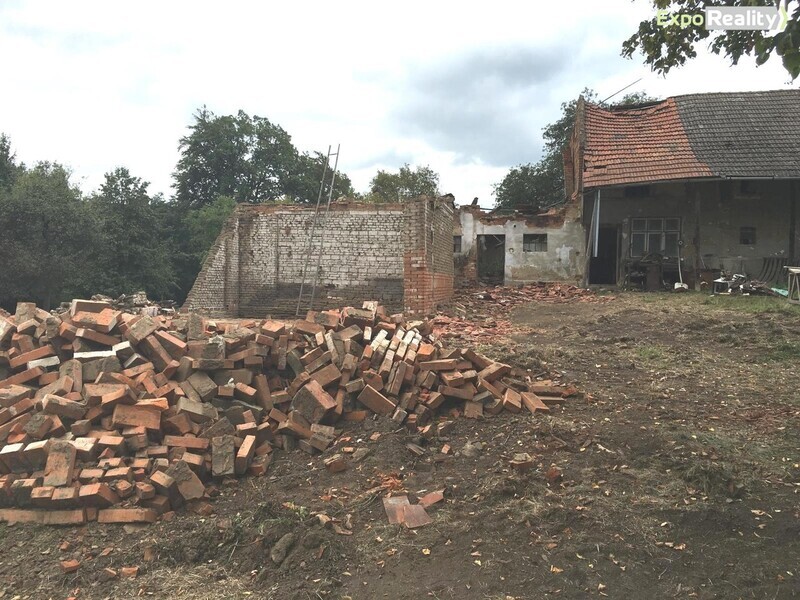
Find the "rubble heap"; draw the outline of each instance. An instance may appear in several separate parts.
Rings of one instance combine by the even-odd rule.
[[[265,474],[274,450],[299,448],[313,455],[328,451],[323,461],[332,472],[346,468],[346,457],[331,451],[343,423],[359,422],[373,415],[390,418],[427,440],[437,433],[436,416],[446,411],[474,418],[506,412],[546,412],[576,391],[571,388],[533,381],[508,365],[493,361],[469,349],[446,349],[431,331],[431,321],[404,322],[402,315],[387,315],[376,302],[335,311],[311,312],[302,320],[283,322],[274,320],[214,322],[195,314],[179,317],[122,312],[106,301],[74,300],[67,312],[52,315],[30,303],[20,303],[14,315],[0,319],[0,504],[11,507],[0,511],[0,520],[76,525],[95,518],[101,522],[151,522],[187,503],[200,504],[214,491],[214,482],[227,477]]]
[[[508,309],[524,304],[532,302],[563,303],[576,302],[603,303],[612,300],[614,296],[598,295],[592,290],[565,283],[556,283],[540,282],[516,286],[492,286],[478,289],[472,288],[461,290],[454,298],[456,304],[475,309],[500,308]]]

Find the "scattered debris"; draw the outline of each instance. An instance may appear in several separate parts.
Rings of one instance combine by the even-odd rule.
[[[492,360],[468,348],[446,348],[429,321],[405,322],[402,315],[388,315],[376,302],[365,302],[363,307],[310,313],[297,321],[253,320],[213,321],[197,315],[131,314],[126,307],[151,307],[144,295],[115,301],[103,297],[72,301],[67,311],[52,315],[30,303],[19,303],[14,316],[0,317],[0,444],[0,506],[0,520],[60,524],[80,524],[90,520],[121,524],[151,523],[185,505],[202,515],[211,513],[209,484],[228,477],[265,475],[274,450],[301,450],[315,456],[333,448],[342,434],[337,425],[360,422],[373,415],[384,415],[418,436],[418,442],[405,445],[415,457],[426,455],[425,441],[448,432],[456,415],[487,416],[504,411],[537,413],[575,393],[574,388],[533,381],[525,372]],[[347,446],[324,459],[324,466],[335,474],[367,454]],[[423,505],[398,518],[413,528],[427,523]],[[480,445],[465,445],[460,454],[470,457],[480,452]],[[437,415],[447,413],[448,421],[436,422]]]
[[[746,275],[740,274],[727,275],[723,273],[720,278],[713,280],[714,287],[713,290],[714,294],[731,295],[757,295],[779,297],[788,295],[788,291],[785,295],[780,290],[774,289],[766,282],[755,280],[749,280]]]

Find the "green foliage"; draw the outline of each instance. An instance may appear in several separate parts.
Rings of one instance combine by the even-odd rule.
[[[406,163],[395,173],[379,170],[370,183],[370,190],[365,199],[372,202],[397,202],[422,196],[439,196],[439,175],[428,166],[417,166],[414,170]]]
[[[299,153],[285,198],[291,201],[305,203],[315,203],[319,196],[321,179],[325,171],[325,182],[322,191],[322,198],[324,202],[330,193],[331,171],[335,159],[331,159],[331,164],[325,169],[326,156],[318,152],[311,153]],[[351,198],[356,195],[349,177],[341,171],[337,171],[336,178],[334,183],[332,196],[334,200],[342,197]]]
[[[12,153],[10,139],[4,134],[0,134],[0,189],[5,188],[9,188],[13,183],[22,168],[16,164],[15,155]]]
[[[644,62],[661,75],[673,68],[681,66],[697,56],[696,46],[698,42],[708,40],[708,48],[714,54],[725,55],[735,66],[743,56],[754,56],[757,65],[763,64],[774,54],[781,57],[783,66],[794,81],[800,74],[800,5],[796,5],[789,16],[786,27],[783,32],[726,30],[710,31],[703,26],[690,26],[682,28],[673,24],[665,26],[659,25],[656,16],[649,20],[641,22],[637,31],[622,46],[622,55],[629,58],[638,51],[644,55]],[[679,12],[683,14],[700,13],[708,6],[740,6],[763,5],[763,3],[750,0],[650,0],[655,10],[665,10],[672,14]],[[788,2],[775,0],[774,4],[788,10]]]
[[[8,304],[20,299],[32,300],[45,307],[49,307],[73,294],[86,293],[87,273],[91,273],[92,264],[84,259],[94,245],[95,226],[87,205],[82,199],[79,190],[70,184],[68,171],[57,163],[38,163],[33,169],[18,171],[10,188],[0,189],[0,280],[0,303]]]
[[[574,123],[578,98],[561,103],[561,118],[543,128],[543,137],[545,141],[544,154],[539,162],[513,166],[500,183],[494,186],[497,208],[530,211],[534,212],[564,202],[563,150],[567,147]],[[643,92],[633,92],[624,96],[615,106],[641,103],[656,100]],[[581,94],[586,101],[598,103],[597,93],[586,87]]]
[[[144,289],[152,299],[185,300],[207,253],[237,202],[317,202],[326,159],[323,154],[298,152],[284,130],[266,119],[240,112],[234,116],[216,116],[205,108],[197,112],[190,133],[181,140],[181,155],[175,173],[176,199],[170,202],[148,193],[148,184],[121,167],[107,174],[99,191],[84,199],[78,189],[70,184],[68,171],[56,164],[42,163],[29,170],[17,164],[8,137],[0,134],[0,305],[13,309],[18,300],[31,300],[48,307],[71,298],[99,293],[115,296]],[[334,198],[354,195],[351,180],[339,172],[332,193]],[[328,170],[323,193],[327,199],[331,174]]]
[[[175,200],[183,207],[198,208],[213,203],[218,196],[228,196],[239,202],[257,203],[275,201],[285,196],[297,202],[316,202],[325,157],[318,154],[299,153],[292,143],[290,135],[282,128],[263,117],[251,116],[241,110],[235,115],[218,116],[204,107],[194,115],[195,121],[189,128],[192,132],[180,140],[179,147],[181,155],[174,173]],[[341,173],[334,189],[334,197],[353,193],[349,177]]]
[[[188,212],[185,219],[188,236],[187,249],[202,263],[209,249],[216,239],[220,232],[224,223],[232,212],[237,203],[233,198],[226,196],[219,196],[214,202],[199,209]]]
[[[89,203],[98,225],[99,246],[102,250],[97,253],[94,271],[95,291],[112,296],[144,290],[153,298],[167,298],[176,291],[173,269],[170,259],[169,233],[158,218],[157,204],[164,204],[160,197],[151,198],[147,191],[148,183],[133,175],[125,168],[119,168],[107,174],[99,192],[92,197]]]

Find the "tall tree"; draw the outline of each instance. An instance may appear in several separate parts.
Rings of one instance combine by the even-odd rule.
[[[561,103],[561,117],[545,127],[542,134],[545,142],[543,156],[538,162],[519,165],[512,168],[500,182],[494,186],[497,208],[535,211],[564,202],[564,178],[562,154],[568,143],[574,124],[578,98]],[[615,106],[644,103],[655,99],[640,91],[627,94],[617,102],[610,104]],[[597,102],[597,93],[586,87],[581,94],[587,102]]]
[[[15,154],[12,152],[10,140],[6,134],[0,133],[0,188],[7,188],[11,186],[22,167],[17,164]]]
[[[291,137],[283,128],[262,117],[249,115],[242,110],[235,115],[218,116],[204,107],[196,112],[188,135],[181,138],[179,145],[181,155],[174,173],[175,200],[183,207],[198,208],[212,203],[220,196],[228,196],[239,202],[259,203],[286,198],[292,201],[308,202],[317,199],[317,189],[312,182],[318,186],[323,171],[319,155],[300,154],[292,143]],[[352,189],[347,176],[341,176],[335,191],[345,194]]]
[[[422,196],[439,196],[439,175],[428,166],[418,166],[413,169],[406,163],[395,173],[380,170],[371,181],[369,194],[367,196],[367,200],[375,202],[396,202]]]
[[[149,183],[131,175],[127,168],[121,167],[105,175],[105,180],[98,193],[91,198],[90,205],[99,224],[101,250],[96,259],[95,282],[96,290],[113,296],[144,290],[153,297],[160,298],[168,297],[176,291],[167,238],[156,212],[156,205],[163,202],[160,197],[151,198],[147,191]]]
[[[225,222],[231,214],[236,204],[235,199],[225,196],[219,196],[214,202],[199,209],[191,210],[186,214],[185,223],[187,230],[187,249],[197,260],[198,266],[202,263],[208,251],[220,233]]]
[[[322,197],[327,198],[330,193],[330,187],[332,176],[331,170],[334,165],[334,158],[326,168],[325,166],[326,156],[320,152],[308,153],[299,153],[293,173],[287,196],[295,201],[305,203],[315,202],[319,196],[321,182],[324,173],[325,179],[322,189]],[[335,199],[344,197],[351,198],[355,196],[351,180],[347,174],[337,169],[336,177],[331,197]]]
[[[31,169],[18,172],[11,188],[0,189],[0,296],[0,303],[8,304],[23,299],[35,301],[46,308],[75,295],[86,293],[86,278],[93,266],[90,259],[96,228],[78,189],[70,183],[68,171],[58,164],[43,162]]]
[[[764,64],[773,54],[780,57],[784,67],[794,81],[800,74],[800,4],[796,3],[791,13],[787,12],[789,8],[787,0],[773,0],[772,4],[781,9],[786,22],[785,30],[779,32],[755,30],[709,30],[703,25],[690,24],[686,26],[670,22],[662,16],[660,24],[658,12],[652,19],[640,22],[637,32],[622,44],[622,55],[629,58],[639,50],[644,56],[644,62],[657,72],[663,74],[697,56],[696,44],[707,39],[709,50],[714,54],[725,55],[735,66],[743,56],[754,56],[757,65]],[[672,15],[678,13],[682,15],[703,14],[704,8],[716,6],[744,7],[765,4],[749,0],[649,0],[656,11],[664,11]]]

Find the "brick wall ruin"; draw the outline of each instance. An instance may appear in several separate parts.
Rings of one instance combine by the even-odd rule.
[[[332,204],[323,235],[318,228],[307,273],[302,312],[309,308],[311,285],[321,245],[321,258],[314,310],[347,305],[360,305],[365,300],[377,300],[392,310],[420,314],[432,311],[436,303],[450,298],[453,286],[452,227],[453,211],[452,202],[445,199],[419,199],[398,204],[371,204],[340,202]],[[183,308],[222,317],[290,316],[295,312],[314,215],[313,209],[288,205],[239,205],[212,247]]]

